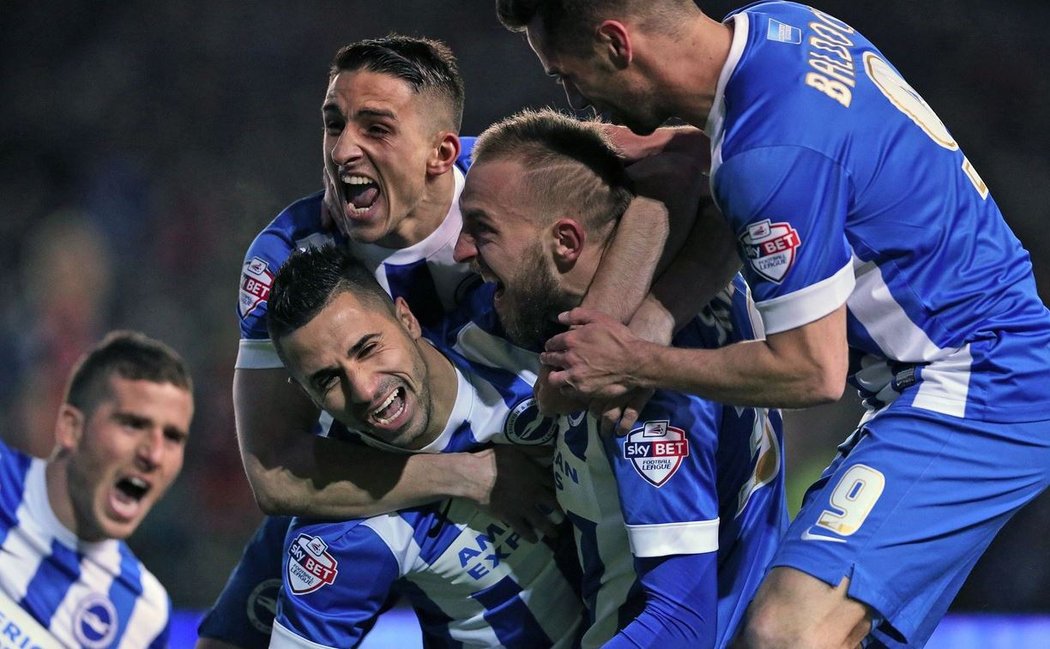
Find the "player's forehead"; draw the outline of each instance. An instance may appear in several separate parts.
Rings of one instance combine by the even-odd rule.
[[[115,417],[134,417],[150,421],[161,426],[171,426],[183,431],[188,431],[194,408],[192,394],[187,389],[167,382],[159,383],[151,380],[126,378],[117,373],[112,373],[108,378],[107,389],[94,412],[103,419],[111,419]]]
[[[399,116],[418,112],[420,108],[420,96],[409,82],[392,74],[371,71],[364,69],[339,71],[331,77],[322,106],[324,111],[333,110],[349,115],[363,109],[376,108],[391,112]]]

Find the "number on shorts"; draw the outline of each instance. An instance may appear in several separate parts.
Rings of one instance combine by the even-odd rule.
[[[829,501],[834,510],[824,510],[815,524],[841,536],[850,536],[860,529],[884,490],[885,478],[881,472],[862,464],[858,464],[851,467],[845,472],[832,492]]]

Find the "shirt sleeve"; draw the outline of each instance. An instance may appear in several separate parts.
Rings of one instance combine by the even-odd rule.
[[[770,146],[743,151],[724,161],[716,170],[713,183],[716,200],[736,235],[745,276],[751,286],[768,335],[789,330],[819,319],[843,304],[854,288],[853,247],[845,234],[845,222],[852,193],[850,176],[839,164],[810,149],[790,146]]]
[[[718,404],[659,390],[643,410],[635,427],[624,437],[603,436],[606,452],[616,477],[621,507],[632,553],[636,558],[714,552],[718,550],[718,506],[715,458],[722,409]]]
[[[715,554],[703,554],[635,559],[635,566],[644,591],[645,609],[605,645],[605,649],[636,649],[643,648],[676,649],[709,649],[715,646],[717,634],[717,559]]]
[[[283,560],[283,580],[270,647],[340,647],[355,646],[375,623],[400,575],[399,564],[388,546],[371,528],[356,521],[335,523],[306,523],[292,526],[286,538]]]

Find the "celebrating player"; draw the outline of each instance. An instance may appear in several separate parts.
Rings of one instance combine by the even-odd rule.
[[[464,89],[452,54],[443,44],[425,39],[393,36],[354,43],[340,50],[331,66],[328,90],[323,105],[325,178],[337,232],[326,227],[322,192],[289,205],[254,241],[246,255],[240,293],[241,339],[234,379],[234,402],[237,428],[246,470],[259,504],[268,513],[345,519],[366,516],[456,495],[480,504],[528,538],[551,529],[543,511],[555,505],[547,481],[536,480],[536,464],[507,447],[464,453],[398,455],[309,433],[326,432],[328,421],[288,378],[267,334],[268,296],[276,269],[298,248],[334,243],[346,247],[373,271],[382,286],[394,296],[404,297],[424,324],[433,324],[477,281],[467,266],[453,262],[452,251],[461,223],[457,202],[473,139],[458,137]],[[269,519],[254,537],[220,598],[201,626],[201,649],[224,646],[266,647],[272,609],[266,605],[279,574],[284,519]],[[606,278],[631,280],[607,285],[596,282],[591,294],[596,303],[618,303],[628,316],[645,291],[659,252],[659,205],[643,200],[615,244],[650,240],[644,251],[609,254],[637,272],[610,272]],[[637,154],[656,144],[636,139],[629,141]]]
[[[642,134],[675,115],[705,130],[713,143],[711,176],[714,198],[732,228],[768,337],[712,350],[662,347],[639,340],[618,323],[583,309],[561,319],[574,329],[549,341],[542,361],[558,368],[550,382],[577,396],[607,395],[641,387],[669,387],[740,405],[803,407],[839,399],[847,376],[866,398],[869,411],[819,482],[810,490],[753,605],[739,645],[749,647],[856,646],[863,641],[908,647],[924,645],[974,563],[1006,520],[1047,486],[1050,475],[1050,400],[1044,387],[1050,376],[1050,313],[1037,296],[1030,259],[1004,220],[987,187],[944,124],[874,46],[851,26],[814,8],[787,2],[754,3],[720,23],[706,16],[691,0],[497,0],[503,24],[524,32],[546,72],[560,80],[574,105],[590,104]]]
[[[578,570],[561,571],[574,560],[571,541],[554,550],[544,542],[530,542],[465,500],[454,499],[363,519],[334,522],[295,518],[285,541],[283,585],[270,647],[356,647],[396,587],[404,591],[418,614],[427,646],[572,647],[583,619],[577,590]],[[277,274],[269,304],[269,332],[291,375],[314,402],[364,442],[389,451],[436,452],[481,448],[493,442],[546,446],[549,455],[554,421],[537,417],[530,385],[512,372],[474,365],[451,349],[431,345],[423,339],[421,326],[402,297],[393,302],[367,270],[344,249],[329,246],[292,255]]]
[[[167,647],[171,604],[164,587],[133,555],[123,540],[130,536],[180,473],[193,410],[191,378],[181,358],[166,345],[135,332],[119,331],[109,334],[74,366],[55,425],[55,449],[48,460],[31,458],[0,443],[0,611],[4,619],[5,644],[22,647],[108,647],[112,646]]]
[[[574,524],[591,624],[584,638],[585,647],[724,647],[757,587],[786,522],[781,464],[781,426],[779,412],[731,406],[659,389],[641,412],[637,423],[622,439],[598,435],[598,420],[581,412],[561,417],[555,465],[558,502]],[[559,312],[580,303],[609,244],[628,196],[622,164],[596,126],[545,111],[519,114],[487,129],[479,138],[460,203],[465,225],[455,252],[458,260],[475,264],[484,278],[495,285],[495,309],[509,338],[528,348],[539,349],[549,334],[561,328],[555,320]],[[673,339],[676,345],[711,348],[754,337],[747,285],[735,280]]]

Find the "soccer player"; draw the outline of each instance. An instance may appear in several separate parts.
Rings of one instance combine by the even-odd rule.
[[[558,501],[575,528],[590,624],[583,641],[585,647],[724,647],[757,587],[787,521],[784,499],[779,411],[728,406],[680,393],[657,390],[625,437],[600,436],[597,419],[581,411],[561,418],[555,462]],[[557,314],[580,303],[608,246],[629,195],[621,162],[596,125],[546,111],[522,113],[490,127],[479,137],[460,203],[464,223],[455,258],[476,264],[484,278],[495,285],[494,309],[510,339],[526,348],[539,349],[557,325]],[[748,287],[738,278],[675,335],[674,345],[711,348],[754,337]]]
[[[463,295],[476,279],[467,267],[452,260],[452,251],[461,223],[457,203],[473,139],[458,137],[463,101],[463,86],[452,54],[443,44],[425,39],[395,36],[356,42],[340,50],[333,62],[323,109],[325,178],[336,230],[326,227],[321,191],[290,205],[258,235],[246,254],[240,286],[241,339],[234,379],[234,403],[238,435],[247,473],[260,506],[268,513],[343,518],[367,516],[455,495],[481,504],[528,538],[551,529],[541,507],[554,507],[549,481],[537,480],[538,466],[507,446],[470,453],[397,455],[308,433],[326,432],[330,422],[288,379],[266,331],[268,297],[276,271],[295,249],[329,243],[345,246],[365,262],[385,289],[406,299],[422,322],[432,324]],[[249,545],[218,602],[202,623],[200,648],[228,646],[250,647],[267,646],[273,588],[279,569],[283,520],[268,519]],[[647,289],[646,269],[656,264],[655,244],[619,255],[638,270],[632,283]],[[616,239],[633,243],[662,231],[651,211],[637,211],[631,236]],[[621,282],[604,287],[596,281],[595,301],[629,304],[630,287]],[[635,139],[628,141],[636,156],[673,143]],[[608,273],[612,280],[627,273]]]
[[[427,646],[572,647],[584,617],[577,593],[578,570],[561,571],[574,562],[572,542],[530,542],[468,501],[450,499],[369,518],[332,522],[295,518],[285,541],[283,584],[270,647],[356,647],[396,588],[404,592],[418,614]],[[276,275],[269,303],[269,330],[276,349],[299,386],[340,425],[366,443],[388,451],[426,453],[482,448],[492,442],[550,446],[554,431],[554,420],[537,418],[530,385],[511,372],[473,364],[452,349],[424,341],[422,328],[402,297],[393,302],[371,274],[343,247],[326,247],[293,254]]]
[[[108,647],[112,646],[167,647],[171,604],[165,589],[124,543],[170,486],[181,470],[193,409],[191,377],[181,358],[166,345],[135,332],[113,331],[75,364],[55,426],[55,448],[47,460],[29,457],[0,443],[0,611],[4,620],[5,645],[24,647]]]
[[[713,143],[711,177],[715,200],[737,237],[737,247],[765,324],[766,338],[708,351],[647,345],[617,323],[586,310],[571,313],[561,321],[574,329],[549,341],[543,362],[559,368],[550,382],[576,395],[601,395],[641,386],[665,386],[739,405],[804,407],[840,398],[847,376],[867,400],[869,411],[804,502],[753,605],[740,647],[855,646],[862,641],[890,646],[923,646],[979,556],[1011,514],[1046,488],[1050,475],[1050,313],[1037,296],[1029,255],[1015,238],[978,173],[933,110],[864,36],[840,20],[807,6],[785,2],[754,3],[717,23],[688,0],[598,0],[583,2],[498,0],[499,16],[512,29],[523,30],[546,72],[561,80],[575,105],[591,104],[642,134],[675,115],[705,130]]]

